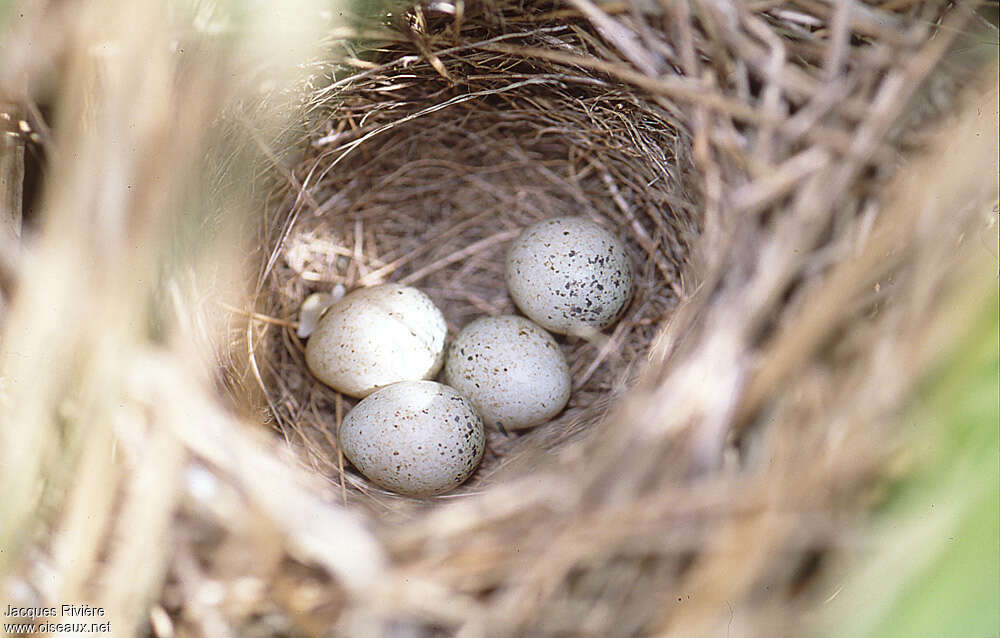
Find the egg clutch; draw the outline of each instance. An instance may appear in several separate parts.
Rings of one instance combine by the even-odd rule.
[[[553,333],[586,336],[609,327],[623,315],[632,297],[635,273],[622,241],[597,224],[580,216],[547,219],[525,228],[509,249],[505,264],[505,282],[513,302],[527,317],[509,315],[481,317],[464,326],[446,349],[447,326],[443,315],[430,298],[418,289],[391,283],[356,290],[330,306],[320,318],[306,345],[306,363],[316,378],[341,393],[362,399],[346,416],[340,427],[339,444],[346,458],[373,483],[402,494],[420,496],[441,494],[458,486],[472,475],[482,458],[486,443],[484,426],[507,431],[537,426],[556,416],[567,405],[572,389],[569,366]],[[443,369],[445,384],[430,381]]]

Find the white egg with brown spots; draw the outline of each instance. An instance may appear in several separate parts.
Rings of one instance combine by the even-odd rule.
[[[402,494],[427,496],[444,493],[463,483],[475,470],[483,456],[485,441],[483,424],[472,404],[451,387],[431,381],[408,381],[391,385],[376,391],[357,404],[347,415],[340,428],[340,444],[345,457],[371,481],[385,488]]]
[[[480,318],[467,325],[455,338],[449,349],[445,364],[446,381],[475,405],[486,424],[507,430],[532,427],[548,421],[562,410],[571,395],[571,380],[568,365],[559,345],[548,332],[524,317],[508,315]]]
[[[607,328],[621,317],[632,298],[635,275],[633,266],[623,243],[614,235],[594,222],[582,217],[561,217],[541,221],[526,228],[512,244],[507,255],[505,271],[507,288],[513,301],[526,316],[550,331],[563,334],[586,334]]]
[[[402,381],[428,379],[436,375],[442,366],[447,328],[443,315],[428,296],[414,288],[393,283],[355,290],[328,308],[317,324],[308,341],[305,354],[308,367],[320,381],[345,394],[356,397],[364,397],[379,388]]]

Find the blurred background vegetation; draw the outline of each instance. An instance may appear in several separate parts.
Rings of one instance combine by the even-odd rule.
[[[828,612],[826,637],[901,638],[997,637],[1000,633],[1000,327],[1000,294],[995,276],[991,285],[982,286],[985,269],[959,294],[943,301],[948,307],[940,320],[958,337],[957,346],[946,354],[920,386],[909,409],[902,415],[901,472],[881,507],[874,512],[863,545],[841,575],[844,580],[830,584],[835,593]],[[984,265],[996,270],[995,236],[989,240],[994,263]]]

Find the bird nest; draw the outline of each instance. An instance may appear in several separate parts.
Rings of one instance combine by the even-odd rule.
[[[784,636],[816,621],[819,606],[837,593],[827,578],[896,470],[900,410],[943,342],[939,308],[971,271],[962,249],[983,233],[983,211],[995,202],[995,121],[995,77],[964,39],[981,18],[970,5],[941,0],[730,0],[656,1],[433,0],[333,34],[327,56],[312,64],[290,130],[255,129],[253,109],[286,103],[211,90],[237,80],[239,47],[152,38],[160,23],[135,2],[93,21],[72,21],[58,5],[24,18],[25,51],[39,32],[72,33],[86,54],[12,58],[0,81],[34,74],[42,57],[69,64],[63,124],[37,130],[54,163],[49,217],[29,268],[0,251],[0,292],[12,301],[1,336],[20,351],[0,350],[0,371],[17,382],[0,386],[0,423],[38,422],[0,449],[0,476],[12,482],[8,519],[24,559],[0,556],[4,591],[26,606],[72,595],[107,606],[124,626],[158,636],[737,636]],[[340,455],[336,431],[354,402],[317,381],[306,368],[297,310],[309,294],[396,281],[419,287],[443,310],[451,336],[477,316],[516,312],[503,283],[504,250],[522,228],[538,219],[584,215],[622,238],[636,268],[636,294],[621,320],[599,336],[559,338],[573,377],[572,398],[562,414],[530,431],[489,432],[487,456],[473,478],[453,493],[423,500],[393,495],[368,482]],[[228,211],[205,221],[169,212],[193,198],[180,176],[197,171],[200,144],[208,145],[208,179],[218,190],[258,187],[260,215]],[[237,138],[261,151],[264,178],[242,182],[228,143]],[[251,274],[247,291],[212,268],[233,248]],[[22,352],[57,351],[67,363],[38,371]],[[207,50],[221,52],[234,66],[187,63]],[[90,97],[122,77],[119,93]],[[72,313],[80,326],[51,323]]]

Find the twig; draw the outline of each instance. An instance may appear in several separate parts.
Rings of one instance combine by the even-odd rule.
[[[218,304],[226,310],[261,322],[290,328],[297,329],[299,324],[295,321],[281,319],[251,311],[244,310],[230,305],[224,302],[219,301]]]

